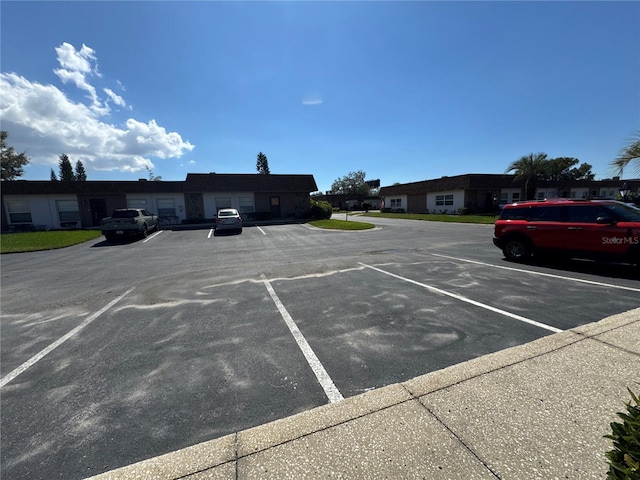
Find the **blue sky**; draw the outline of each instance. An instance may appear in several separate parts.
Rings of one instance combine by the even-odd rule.
[[[387,185],[468,173],[503,173],[511,162],[532,152],[544,152],[553,157],[572,156],[592,165],[598,179],[612,176],[610,162],[640,126],[640,2],[328,2],[36,2],[0,2],[1,28],[0,127],[9,132],[8,143],[32,158],[22,179],[47,181],[61,153],[83,162],[89,180],[134,180],[148,177],[148,169],[164,180],[183,180],[188,172],[255,173],[257,152],[266,153],[272,173],[313,173],[320,190],[329,190],[333,181],[359,169]]]

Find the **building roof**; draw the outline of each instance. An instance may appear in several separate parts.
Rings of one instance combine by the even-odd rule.
[[[222,174],[212,173],[206,174],[188,173],[185,183],[185,192],[207,192],[211,191],[220,192],[308,192],[317,191],[317,186],[313,175],[257,174]]]
[[[14,181],[3,181],[1,185],[3,195],[8,194],[24,195],[35,194],[103,194],[146,193],[162,192],[169,193],[180,192],[183,190],[182,186],[184,182],[178,181],[147,181],[145,180],[135,181],[39,181],[18,180]]]
[[[514,175],[502,174],[465,174],[454,176],[445,176],[441,178],[382,187],[380,190],[380,196],[407,195],[416,195],[425,194],[430,191],[439,191],[458,190],[463,189],[467,190],[517,187],[522,186],[525,182],[518,180],[517,182]]]
[[[512,174],[465,174],[451,177],[445,176],[438,179],[427,180],[382,187],[380,191],[380,196],[384,197],[398,195],[424,195],[430,192],[443,192],[457,190],[486,190],[508,188],[524,188],[525,183],[524,179],[518,179]],[[635,189],[639,179],[629,179],[623,180],[614,178],[601,180],[569,180],[565,181],[553,180],[540,180],[535,184],[537,188],[586,188],[597,187],[618,189],[625,182],[631,187]]]
[[[313,175],[214,174],[210,174],[188,174],[185,181],[73,181],[69,182],[57,181],[29,181],[25,180],[3,181],[1,185],[3,195],[72,194],[103,194],[166,193],[202,192],[302,192],[309,193],[318,189]]]

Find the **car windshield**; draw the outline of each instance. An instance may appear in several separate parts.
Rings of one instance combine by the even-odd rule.
[[[112,217],[113,218],[134,218],[138,216],[138,212],[135,210],[122,210],[118,211],[114,211]]]
[[[603,206],[614,214],[615,218],[622,219],[623,221],[636,222],[640,222],[640,209],[633,206],[620,203],[615,204],[607,204]]]

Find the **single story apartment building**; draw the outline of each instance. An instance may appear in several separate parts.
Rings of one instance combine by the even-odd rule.
[[[310,193],[318,189],[313,175],[189,173],[184,181],[75,181],[71,182],[14,180],[1,182],[1,222],[2,230],[34,228],[43,230],[65,228],[87,228],[100,226],[100,220],[119,208],[144,208],[158,215],[162,224],[168,225],[191,221],[198,222],[215,218],[217,211],[222,208],[237,208],[247,219],[301,218],[310,210]]]
[[[495,211],[499,205],[525,200],[525,182],[521,179],[516,180],[515,175],[499,174],[467,174],[382,187],[380,188],[381,208],[410,213],[437,213],[452,214],[461,212],[478,213]],[[630,191],[629,199],[640,199],[640,179],[622,180],[618,178],[604,180],[546,181],[538,181],[535,190],[535,199],[554,198],[574,198],[597,197],[616,198],[620,196],[620,189],[625,182]]]

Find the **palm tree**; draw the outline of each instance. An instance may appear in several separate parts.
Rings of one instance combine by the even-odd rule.
[[[636,163],[638,173],[640,173],[640,130],[638,130],[629,142],[620,152],[617,158],[610,163],[615,168],[617,173],[622,177],[623,171],[624,168],[633,161]]]
[[[525,179],[525,199],[529,200],[534,198],[537,179],[543,179],[547,176],[549,165],[546,153],[532,153],[522,157],[518,160],[511,163],[504,173],[509,173],[513,171],[515,175],[514,181]]]

